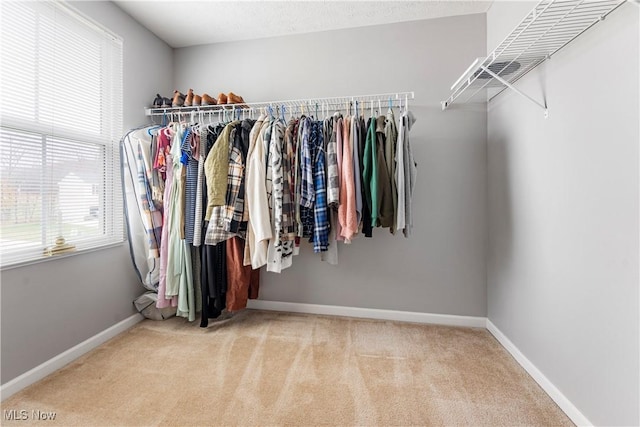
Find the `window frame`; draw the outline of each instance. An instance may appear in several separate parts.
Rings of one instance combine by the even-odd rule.
[[[10,248],[0,251],[0,271],[31,264],[64,258],[94,251],[122,245],[126,242],[126,232],[121,164],[120,141],[123,129],[124,94],[124,45],[122,37],[78,11],[67,3],[59,1],[47,1],[42,3],[44,8],[53,8],[53,14],[63,13],[66,15],[61,22],[54,20],[55,27],[65,25],[70,18],[74,25],[67,27],[74,31],[88,31],[96,33],[96,40],[100,40],[100,97],[105,99],[106,107],[102,109],[99,133],[91,133],[58,127],[43,123],[43,117],[36,112],[33,120],[8,117],[0,111],[0,131],[24,133],[41,137],[44,149],[48,140],[63,140],[75,143],[97,146],[102,149],[102,166],[103,170],[98,179],[104,189],[100,202],[101,212],[98,229],[102,228],[102,234],[96,236],[76,238],[68,242],[76,246],[76,251],[49,256],[44,254],[45,246],[49,246],[54,242],[46,242],[41,217],[41,231],[42,239],[35,250],[35,245],[24,250]],[[38,187],[41,200],[47,192],[46,186],[52,184],[54,180],[40,179],[43,184]],[[40,50],[42,41],[38,39],[38,32],[36,28],[35,55]],[[71,105],[61,107],[64,112],[73,113],[73,109],[83,107]],[[57,227],[57,222],[44,220],[46,227]],[[36,93],[38,93],[40,76],[35,73]],[[45,13],[38,5],[33,7],[37,14]],[[3,49],[2,60],[6,60]],[[40,165],[44,169],[44,159]]]

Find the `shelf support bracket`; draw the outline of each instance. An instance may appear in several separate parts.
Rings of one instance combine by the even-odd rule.
[[[480,65],[480,68],[502,84],[516,92],[516,93],[529,100],[535,104],[543,109],[545,118],[549,117],[548,116],[548,110],[547,106],[539,102],[533,98],[518,89],[508,82],[492,71],[487,67],[483,65]]]

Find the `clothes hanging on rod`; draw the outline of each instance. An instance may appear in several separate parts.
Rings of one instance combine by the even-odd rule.
[[[300,253],[301,239],[307,239],[315,253],[320,253],[322,260],[336,265],[338,261],[338,241],[348,245],[360,236],[371,237],[375,228],[388,228],[393,235],[400,230],[409,238],[412,226],[411,205],[417,167],[412,155],[409,134],[415,118],[406,105],[398,110],[398,122],[390,100],[386,115],[379,109],[368,119],[358,113],[357,104],[346,103],[328,117],[296,115],[291,111],[287,122],[284,106],[263,109],[259,117],[230,121],[201,112],[160,127],[150,127],[124,137],[138,152],[135,161],[138,168],[139,208],[144,213],[150,258],[157,264],[157,308],[176,307],[178,315],[193,321],[197,312],[201,311],[201,326],[206,327],[209,319],[245,308],[248,298],[258,298],[260,268],[279,273],[293,265],[294,257]],[[322,106],[321,111],[332,111]]]
[[[129,131],[121,140],[122,179],[125,202],[128,239],[131,255],[135,270],[145,288],[151,291],[157,291],[159,280],[159,251],[161,239],[158,232],[162,233],[162,216],[161,209],[153,200],[147,191],[149,184],[145,182],[147,175],[142,157],[142,148],[139,140],[150,141],[151,137],[146,133],[151,128],[145,127]]]

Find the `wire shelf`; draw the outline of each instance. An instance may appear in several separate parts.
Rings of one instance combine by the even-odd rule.
[[[541,0],[509,35],[502,41],[498,47],[485,58],[477,58],[456,82],[451,86],[452,93],[450,97],[441,103],[443,111],[455,102],[489,101],[508,87],[531,100],[546,110],[546,106],[511,86],[516,81],[595,24],[603,19],[627,0]]]
[[[200,112],[239,111],[256,110],[270,107],[277,110],[283,106],[290,112],[306,111],[309,115],[323,108],[331,107],[335,109],[346,110],[355,107],[355,102],[359,102],[359,108],[373,108],[377,110],[392,106],[404,106],[415,98],[414,91],[409,92],[400,92],[366,95],[300,99],[256,102],[245,102],[241,104],[230,104],[184,107],[145,108],[146,116],[160,116],[170,114],[195,113]]]

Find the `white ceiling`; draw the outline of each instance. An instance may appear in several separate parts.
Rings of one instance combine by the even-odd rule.
[[[492,1],[477,0],[461,1],[452,0],[444,1],[288,1],[239,1],[227,0],[205,1],[148,1],[114,0],[117,5],[167,43],[175,48],[204,44],[261,38],[383,24],[486,12]]]

